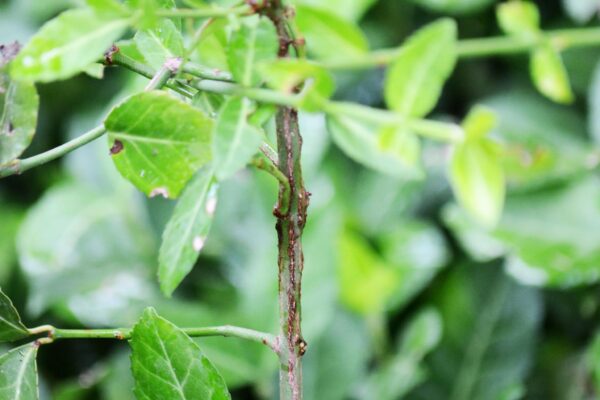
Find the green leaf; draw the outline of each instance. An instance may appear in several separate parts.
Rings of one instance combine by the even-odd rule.
[[[156,11],[160,9],[172,9],[176,8],[175,0],[125,0],[125,3],[129,8],[142,11],[142,15],[136,25],[141,29],[152,29],[156,27],[160,20],[157,16]],[[176,18],[170,19],[175,23],[178,28],[180,28],[180,20]]]
[[[504,203],[505,191],[505,179],[499,155],[495,142],[488,139],[482,139],[474,141],[468,141],[455,147],[452,155],[450,173],[450,177],[454,193],[461,205],[480,223],[487,228],[493,228],[501,216]]]
[[[428,356],[428,378],[414,398],[432,398],[431,394],[436,393],[433,398],[496,400],[518,385],[525,383],[538,345],[537,333],[542,314],[541,294],[534,289],[519,285],[504,275],[499,265],[455,265],[452,272],[435,292],[433,303],[442,316],[444,334],[441,342],[433,353]]]
[[[111,16],[128,16],[129,12],[128,8],[124,4],[117,0],[85,0],[87,6],[93,9],[97,14],[101,14]]]
[[[36,358],[39,345],[35,343],[30,343],[14,349],[0,356],[0,398],[8,400],[39,400],[38,379],[36,363]]]
[[[551,43],[547,42],[540,45],[533,52],[531,58],[531,75],[536,88],[544,95],[557,103],[568,104],[574,102],[574,95],[572,91],[567,72],[562,60],[560,53],[553,47]]]
[[[397,348],[391,358],[378,367],[368,378],[361,398],[366,399],[391,400],[403,398],[411,390],[425,380],[427,373],[423,360],[440,342],[442,335],[442,322],[439,314],[434,308],[429,308],[422,311],[414,317],[400,338]]]
[[[241,84],[245,86],[256,86],[260,84],[262,80],[260,72],[256,65],[276,59],[279,46],[278,37],[274,26],[268,18],[255,18],[245,19],[238,30],[234,31],[227,51],[227,55],[229,67],[235,79]]]
[[[199,399],[214,400],[231,399],[223,378],[208,359],[203,354],[198,345],[182,331],[170,322],[158,316],[154,310],[149,307],[134,327],[130,343],[132,350],[131,364],[135,382],[135,392],[138,399],[149,400],[177,399],[186,400]]]
[[[102,55],[125,31],[130,21],[124,18],[114,19],[101,15],[95,14],[91,9],[78,9],[66,11],[45,24],[23,49],[11,64],[11,74],[14,79],[46,82],[64,79],[74,76],[84,70],[92,63],[100,59]]]
[[[432,11],[453,14],[470,14],[481,10],[492,4],[495,0],[410,0],[414,3],[424,7]]]
[[[29,333],[27,329],[23,324],[17,311],[8,297],[0,289],[0,342],[13,341],[21,339],[29,336]]]
[[[534,3],[527,1],[509,1],[499,5],[497,9],[497,17],[499,26],[507,35],[518,36],[526,38],[537,38],[540,32],[540,17],[538,8]]]
[[[210,165],[204,167],[197,172],[195,177],[190,181],[178,203],[164,231],[159,256],[159,278],[163,292],[169,297],[183,279],[193,268],[204,245],[213,220],[217,199],[217,186],[214,181],[213,169]]]
[[[151,197],[161,195],[166,198],[176,198],[197,169],[211,160],[211,134],[213,122],[199,110],[164,92],[156,91],[134,95],[113,110],[105,121],[106,128],[109,132],[109,141],[113,147],[111,151],[113,160],[120,173],[142,191]]]
[[[332,136],[334,141],[349,157],[362,164],[377,171],[393,176],[415,179],[422,177],[422,172],[417,161],[420,156],[420,142],[416,136],[400,128],[395,128],[358,117],[353,115],[335,114],[327,118],[328,129]]]
[[[258,128],[248,123],[248,117],[251,110],[251,102],[247,99],[236,97],[226,101],[221,110],[214,128],[213,148],[215,173],[219,180],[223,180],[229,178],[239,170],[244,168],[251,159],[257,152],[265,136]]]
[[[368,50],[368,42],[364,35],[356,25],[349,22],[328,11],[319,8],[300,5],[296,9],[296,22],[300,30],[305,37],[307,42],[307,49],[316,59],[324,61],[342,60],[356,58],[364,55]]]
[[[180,31],[172,21],[168,19],[162,19],[154,28],[142,30],[137,32],[134,38],[137,47],[144,57],[147,63],[153,67],[157,71],[161,68],[168,59],[179,57],[183,57],[184,53],[184,47],[183,38]]]
[[[217,19],[202,31],[199,40],[196,50],[192,55],[198,63],[208,67],[220,70],[228,70],[229,66],[228,61],[228,34],[229,28],[227,19]]]
[[[408,40],[388,69],[385,85],[385,97],[389,108],[398,112],[405,116],[422,117],[429,113],[436,105],[446,81],[453,71],[457,58],[455,46],[457,32],[456,23],[449,19],[444,19],[428,26],[419,31]]]
[[[37,121],[39,102],[39,98],[34,84],[29,82],[12,80],[4,70],[0,67],[0,165],[12,161],[21,155],[30,144],[35,133]]]
[[[315,112],[320,110],[320,106],[323,101],[331,96],[335,90],[335,86],[333,78],[329,72],[319,65],[303,59],[281,59],[265,65],[262,68],[264,79],[271,88],[290,94],[294,93],[296,88],[304,83],[301,93],[303,97],[299,106],[304,109],[310,112]]]

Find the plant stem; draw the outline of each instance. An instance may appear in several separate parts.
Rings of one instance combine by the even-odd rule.
[[[280,353],[280,400],[299,400],[303,399],[302,378],[302,359],[307,347],[302,335],[301,322],[301,285],[304,260],[302,245],[302,235],[306,220],[310,194],[305,190],[301,167],[301,159],[302,139],[299,128],[297,111],[293,104],[280,105],[276,117],[276,128],[278,159],[278,167],[289,183],[290,195],[286,200],[286,185],[280,184],[278,205],[273,212],[277,218],[276,228],[278,236],[278,287],[280,315],[280,331],[279,335]],[[294,42],[289,30],[290,24],[286,21],[291,15],[282,0],[272,0],[266,10],[266,14],[273,22],[277,30],[280,42],[279,57],[288,57],[290,45]],[[287,208],[283,207],[285,201],[289,202]]]
[[[106,131],[103,125],[101,125],[64,144],[40,154],[28,158],[15,160],[3,166],[0,166],[0,178],[16,174],[20,174],[30,169],[49,162],[58,158],[94,140],[103,135]]]
[[[232,15],[249,15],[255,12],[247,5],[230,8],[225,8],[209,7],[194,9],[160,9],[156,11],[156,15],[162,17],[185,18],[201,18],[222,17],[226,17]]]
[[[457,44],[457,51],[459,58],[471,58],[522,53],[527,52],[537,45],[538,41],[509,36],[499,36],[494,37],[460,40]],[[580,28],[578,29],[559,30],[546,32],[541,36],[548,40],[560,49],[595,46],[600,45],[600,28]],[[387,65],[394,60],[401,50],[401,46],[397,48],[376,50],[361,57],[346,60],[342,59],[326,62],[321,65],[332,70],[344,70],[365,69]]]
[[[31,334],[38,334],[47,333],[48,337],[51,341],[71,339],[103,339],[126,340],[131,339],[133,329],[127,328],[105,329],[60,329],[48,325],[28,330]],[[234,337],[266,345],[278,353],[277,340],[273,335],[266,333],[240,327],[226,325],[222,326],[194,328],[181,328],[189,337],[211,337],[215,336]]]

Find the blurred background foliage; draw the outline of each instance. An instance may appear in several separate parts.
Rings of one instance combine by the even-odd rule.
[[[493,233],[480,230],[453,202],[446,175],[448,148],[425,142],[424,162],[429,176],[423,181],[387,177],[360,167],[331,145],[322,115],[302,115],[301,126],[305,137],[304,164],[307,186],[313,195],[305,238],[306,258],[303,303],[305,337],[309,345],[304,367],[306,400],[392,400],[401,398],[431,400],[600,399],[600,338],[597,334],[600,300],[600,185],[596,171],[600,160],[600,48],[565,51],[564,56],[577,99],[573,106],[555,106],[531,88],[526,55],[461,61],[447,87],[434,116],[459,122],[471,106],[482,102],[498,112],[501,124],[493,134],[511,149],[505,158],[510,190],[503,219]],[[15,300],[29,326],[47,322],[63,327],[130,326],[146,305],[154,305],[162,315],[180,326],[235,324],[268,331],[277,330],[275,230],[271,212],[276,196],[276,185],[259,172],[246,171],[220,186],[217,216],[204,253],[173,299],[163,298],[155,280],[159,237],[175,204],[163,199],[146,199],[117,174],[108,156],[105,138],[49,165],[0,181],[0,285]],[[361,25],[372,48],[397,46],[413,31],[442,15],[457,18],[461,38],[498,35],[493,0],[302,0]],[[39,356],[43,399],[62,400],[132,400],[127,345],[95,341],[67,341],[45,347]],[[127,71],[108,69],[102,82],[83,75],[64,82],[40,85],[41,111],[37,135],[27,154],[34,154],[61,143],[95,125],[119,99],[144,83]],[[226,378],[236,399],[270,399],[276,397],[276,361],[266,348],[232,339],[213,338],[198,341]],[[26,41],[42,23],[79,0],[0,0],[0,42]],[[597,24],[598,0],[538,0],[545,29]],[[337,98],[375,106],[382,105],[383,70],[337,73]]]

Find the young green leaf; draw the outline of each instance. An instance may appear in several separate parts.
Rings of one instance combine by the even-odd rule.
[[[574,102],[574,97],[569,80],[568,74],[562,60],[560,53],[553,47],[551,43],[543,43],[534,50],[531,57],[531,75],[536,88],[544,95],[557,103],[568,104]]]
[[[330,12],[320,8],[303,5],[298,5],[296,9],[296,22],[300,30],[307,40],[309,53],[319,60],[340,60],[356,58],[364,55],[368,50],[368,43],[366,38],[360,29],[356,25],[345,20]]]
[[[487,107],[478,105],[471,110],[463,122],[462,126],[468,140],[476,140],[484,137],[498,125],[498,118],[496,113]]]
[[[126,18],[112,18],[94,13],[92,9],[76,9],[64,12],[54,19],[46,23],[40,30],[28,43],[11,64],[11,74],[14,79],[47,82],[69,78],[84,70],[92,63],[98,60],[109,47],[115,41],[124,33],[130,21]]]
[[[329,131],[335,143],[352,159],[370,168],[389,175],[398,177],[419,178],[423,175],[418,162],[420,155],[420,146],[418,138],[413,134],[402,129],[387,126],[350,115],[335,114],[330,116],[327,121]]]
[[[35,343],[30,343],[11,350],[0,357],[0,398],[8,400],[39,400],[38,379],[36,361],[37,352],[39,345]]]
[[[229,67],[235,79],[241,84],[245,86],[255,86],[260,84],[262,80],[260,72],[256,65],[264,62],[268,62],[276,59],[279,46],[278,37],[275,28],[269,19],[263,17],[246,19],[241,25],[239,29],[233,32],[227,53]]]
[[[39,98],[34,84],[26,81],[18,81],[12,80],[4,70],[0,68],[0,165],[11,161],[20,156],[29,145],[35,133],[39,103]]]
[[[176,57],[182,57],[184,53],[184,49],[183,38],[180,31],[172,21],[168,19],[162,19],[154,28],[142,30],[137,32],[134,38],[137,47],[144,57],[147,63],[153,67],[157,71],[161,68],[168,59]]]
[[[384,311],[387,302],[393,294],[397,286],[399,277],[394,270],[392,266],[386,263],[370,248],[368,243],[354,234],[347,232],[340,237],[338,246],[339,262],[338,272],[340,283],[340,293],[341,301],[350,309],[364,315],[376,314]]]
[[[224,380],[209,360],[205,357],[197,344],[182,331],[173,324],[157,315],[155,309],[147,308],[134,328],[130,342],[132,350],[131,364],[135,382],[135,393],[138,399],[149,400],[163,400],[168,399],[191,400],[201,399],[206,400],[226,400],[231,399]]]
[[[215,170],[216,175],[219,180],[223,180],[229,178],[239,170],[245,167],[252,157],[258,150],[264,138],[264,134],[259,129],[248,122],[248,117],[251,110],[251,103],[248,99],[236,97],[230,99],[223,105],[214,128],[213,150]]]
[[[313,112],[318,111],[323,99],[327,99],[333,94],[335,87],[333,78],[329,72],[318,65],[304,59],[281,59],[264,65],[262,69],[264,79],[271,88],[292,94],[298,86],[304,83],[301,93],[303,97],[300,103],[300,108]]]
[[[164,231],[159,254],[159,278],[164,295],[170,296],[183,279],[192,269],[204,245],[213,220],[217,199],[217,186],[215,182],[212,166],[208,165],[200,169],[186,187]]]
[[[457,31],[455,22],[449,19],[445,19],[434,23],[422,29],[409,39],[388,69],[385,85],[385,97],[389,108],[406,116],[417,117],[422,117],[429,113],[435,106],[441,94],[443,86],[455,67],[457,58],[455,46]]]
[[[505,189],[505,179],[499,154],[494,142],[488,139],[484,138],[479,140],[469,141],[456,146],[452,155],[450,174],[454,193],[461,204],[475,219],[487,228],[493,228],[498,222],[504,205]]]
[[[228,21],[225,19],[217,19],[202,31],[198,40],[198,44],[192,54],[196,61],[207,67],[223,70],[228,70],[229,66],[228,61],[227,49],[228,43]]]
[[[17,311],[8,297],[0,289],[0,342],[11,341],[18,340],[29,336],[29,333],[27,329],[23,324]]]
[[[499,5],[497,9],[497,18],[499,26],[507,35],[518,36],[529,38],[534,38],[540,33],[540,17],[538,8],[534,3],[527,1],[509,1]]]
[[[98,14],[106,15],[111,16],[127,16],[130,12],[128,8],[124,4],[117,0],[86,0],[87,6],[91,8]]]
[[[109,132],[112,158],[120,173],[142,191],[151,197],[158,195],[168,198],[176,198],[185,185],[197,170],[211,160],[211,135],[213,123],[203,112],[164,92],[155,91],[134,95],[113,110],[105,121],[106,128]]]

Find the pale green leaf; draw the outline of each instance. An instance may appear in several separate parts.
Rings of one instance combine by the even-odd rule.
[[[96,13],[111,16],[127,16],[129,13],[128,7],[127,7],[122,3],[118,0],[85,0],[86,4],[96,12]]]
[[[214,68],[220,70],[228,70],[229,66],[228,61],[227,47],[228,43],[228,21],[225,19],[218,19],[209,25],[201,33],[196,50],[192,55],[198,63],[207,67]]]
[[[422,177],[422,171],[415,161],[419,159],[419,142],[416,136],[399,128],[394,129],[392,133],[389,132],[390,127],[379,123],[365,120],[356,116],[339,114],[328,117],[328,129],[332,136],[335,143],[352,159],[370,168],[389,175],[399,177],[418,178]],[[383,146],[381,135],[391,135],[392,139],[388,138],[383,140]],[[393,142],[392,147],[386,146],[386,142]]]
[[[159,278],[163,292],[169,296],[192,269],[204,245],[213,220],[217,199],[217,186],[214,181],[213,168],[209,165],[199,170],[196,175],[189,183],[183,193],[164,231],[159,256]]]
[[[260,84],[262,80],[260,72],[256,65],[276,59],[279,46],[278,37],[274,26],[269,19],[263,17],[248,19],[241,23],[240,28],[233,32],[227,53],[229,67],[235,79],[241,84],[245,86],[255,86]]]
[[[189,400],[201,399],[206,400],[226,400],[231,398],[224,381],[219,373],[212,364],[203,354],[199,346],[182,331],[170,322],[158,316],[153,309],[147,309],[134,328],[130,342],[132,353],[131,361],[133,374],[135,379],[135,392],[138,399],[149,400],[164,400],[168,399]]]
[[[500,158],[494,143],[486,138],[475,141],[468,141],[455,147],[452,156],[450,172],[451,181],[454,192],[461,205],[480,223],[487,228],[491,228],[495,226],[501,216],[505,194],[505,180]]]
[[[35,343],[30,343],[14,349],[0,356],[0,398],[4,400],[39,400],[38,380],[36,358],[39,345]]]
[[[141,29],[151,29],[156,27],[160,20],[160,18],[156,16],[156,11],[160,9],[172,9],[176,8],[175,0],[125,0],[125,4],[131,9],[142,11],[141,17],[137,22],[137,26]],[[181,26],[181,21],[177,18],[171,18],[171,19],[179,29]]]
[[[587,22],[600,13],[600,4],[598,4],[597,0],[563,0],[562,2],[564,7],[566,10],[568,15],[577,22],[582,24]]]
[[[16,81],[11,79],[7,73],[0,69],[0,164],[8,163],[21,155],[29,145],[35,133],[39,103],[39,98],[34,84],[26,81]]]
[[[310,7],[305,5],[299,5],[296,10],[296,19],[299,29],[306,38],[308,51],[316,58],[320,60],[342,60],[355,58],[363,56],[368,51],[368,42],[364,35],[357,26],[345,20],[326,10],[314,7]]]
[[[23,324],[17,311],[8,297],[0,289],[0,342],[20,340],[30,335],[27,329]]]
[[[28,212],[17,235],[17,245],[19,260],[24,276],[29,283],[30,289],[27,299],[29,313],[37,316],[43,311],[63,305],[67,313],[86,326],[127,326],[134,322],[143,306],[154,292],[153,276],[155,272],[156,245],[141,199],[132,196],[134,189],[126,185],[125,191],[93,190],[88,183],[84,185],[71,182],[52,187]]]
[[[483,9],[492,4],[495,0],[410,0],[414,3],[423,6],[432,11],[453,14],[469,14]]]
[[[250,160],[257,152],[261,143],[264,139],[264,134],[256,127],[248,123],[248,117],[251,110],[251,103],[248,99],[240,98],[231,98],[223,105],[216,123],[214,129],[213,149],[215,173],[219,180],[223,180],[229,178],[239,170],[244,168]]]
[[[124,18],[115,19],[96,14],[90,9],[77,9],[67,11],[45,24],[23,49],[11,64],[11,74],[14,79],[47,82],[69,78],[84,70],[92,63],[100,59],[103,54],[125,31],[130,21]]]
[[[148,64],[158,71],[169,58],[182,57],[184,53],[184,49],[183,38],[180,31],[174,23],[168,19],[163,19],[158,22],[156,27],[139,31],[135,35],[134,40],[139,50]]]
[[[540,17],[538,8],[534,3],[527,1],[509,1],[499,5],[497,9],[497,17],[499,26],[506,34],[528,38],[535,38],[540,32]]]
[[[533,81],[537,89],[544,95],[550,99],[558,103],[568,104],[574,102],[574,95],[571,88],[568,75],[560,54],[550,43],[543,43],[534,50],[531,57],[531,73]]]
[[[105,122],[112,148],[112,158],[120,173],[142,191],[151,197],[158,195],[169,198],[176,198],[197,169],[211,160],[211,134],[213,122],[199,110],[164,92],[155,91],[142,93],[131,97],[112,111]]]
[[[456,38],[456,24],[453,20],[445,19],[427,26],[412,36],[403,47],[388,69],[385,85],[385,97],[389,108],[406,116],[417,117],[425,116],[435,107],[441,94],[443,86],[453,70],[457,59],[455,46]]]

